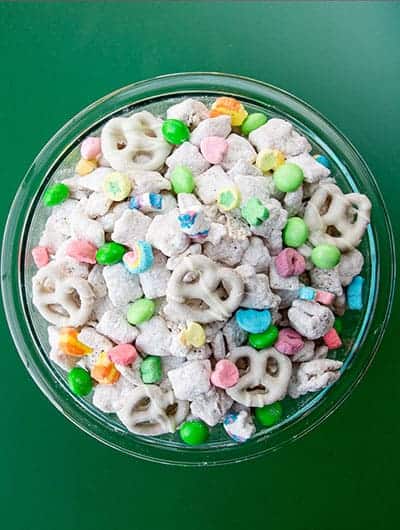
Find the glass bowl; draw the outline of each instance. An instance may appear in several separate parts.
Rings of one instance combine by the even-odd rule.
[[[395,266],[393,236],[386,208],[376,183],[366,164],[354,147],[331,123],[306,103],[280,89],[248,78],[216,73],[184,73],[159,77],[133,84],[113,92],[84,109],[59,130],[41,151],[23,179],[11,208],[6,227],[2,252],[2,291],[8,323],[20,357],[36,383],[58,410],[84,431],[109,446],[136,457],[164,463],[184,465],[213,465],[238,462],[271,452],[307,433],[330,415],[349,395],[365,373],[378,349],[389,318],[394,291]],[[309,394],[297,400],[286,398],[283,405],[285,413],[280,423],[269,429],[258,427],[256,435],[245,444],[237,444],[227,437],[221,425],[213,429],[209,441],[204,445],[192,448],[182,444],[177,433],[154,438],[136,436],[127,431],[116,416],[102,413],[91,405],[90,400],[73,395],[66,382],[65,374],[48,359],[47,324],[32,305],[31,279],[36,270],[31,257],[31,250],[37,243],[48,213],[41,200],[44,191],[54,179],[60,180],[62,174],[68,175],[79,158],[78,145],[83,137],[98,130],[107,119],[120,114],[125,115],[145,108],[156,114],[164,114],[167,107],[187,96],[196,97],[206,102],[220,95],[230,95],[241,100],[249,111],[263,111],[269,116],[288,118],[312,143],[314,152],[323,152],[331,159],[334,176],[344,192],[358,191],[367,195],[373,204],[372,220],[360,248],[365,258],[363,273],[365,277],[364,308],[361,312],[347,311],[344,317],[343,347],[335,352],[336,358],[344,361],[342,376],[337,383],[315,394]]]

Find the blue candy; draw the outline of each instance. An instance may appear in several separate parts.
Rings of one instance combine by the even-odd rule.
[[[329,169],[331,168],[331,165],[329,159],[325,156],[321,154],[319,154],[314,157],[317,162]]]
[[[266,309],[262,310],[248,309],[239,309],[236,313],[235,317],[236,321],[240,328],[250,333],[261,333],[267,330],[271,323],[272,319],[270,311]]]
[[[311,287],[304,286],[299,289],[298,296],[300,299],[310,301],[314,300],[314,299],[316,295],[316,290]]]
[[[137,209],[143,211],[145,213],[162,209],[162,203],[163,199],[162,195],[150,192],[151,193],[144,193],[140,195],[131,198],[129,204],[129,209]]]
[[[347,304],[349,309],[354,310],[361,310],[363,306],[362,295],[363,286],[364,282],[364,278],[360,276],[355,276],[352,281],[347,288]]]

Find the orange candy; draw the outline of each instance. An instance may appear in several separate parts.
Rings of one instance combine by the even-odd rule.
[[[74,328],[70,327],[61,328],[59,336],[59,347],[62,352],[68,355],[75,356],[80,356],[87,355],[93,352],[93,349],[78,340],[78,330]]]
[[[224,114],[231,116],[231,122],[233,126],[240,126],[246,118],[248,114],[243,105],[237,100],[233,98],[229,97],[218,97],[211,107],[211,110],[209,114],[210,117],[214,117],[219,116]]]
[[[91,377],[99,383],[104,384],[113,384],[117,382],[120,376],[120,373],[117,369],[115,365],[109,358],[107,353],[103,351],[100,354],[96,362],[91,370]]]

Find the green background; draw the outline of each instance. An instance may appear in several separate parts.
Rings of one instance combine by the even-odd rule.
[[[0,222],[3,227],[13,196],[25,171],[42,146],[66,120],[92,101],[117,88],[137,80],[175,71],[211,70],[243,74],[278,85],[312,104],[349,136],[375,173],[391,214],[397,238],[399,234],[400,4],[391,2],[297,2],[198,2],[48,3],[0,3],[0,120],[1,172]],[[392,528],[399,524],[399,427],[400,369],[397,327],[390,326],[380,351],[368,373],[349,400],[315,432],[266,458],[230,467],[206,469],[182,469],[138,461],[108,449],[78,430],[50,405],[31,380],[17,356],[3,317],[0,324],[2,371],[0,390],[2,435],[0,446],[0,507],[2,527],[8,530],[175,529],[236,529],[255,528],[309,530]]]

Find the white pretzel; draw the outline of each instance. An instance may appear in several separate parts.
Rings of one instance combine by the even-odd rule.
[[[122,117],[114,118],[107,122],[103,128],[101,135],[101,142],[102,152],[104,156],[113,168],[118,171],[149,170],[156,170],[162,167],[167,157],[171,150],[171,147],[164,139],[161,131],[162,121],[146,111],[143,111],[126,118]]]
[[[203,255],[192,255],[182,259],[171,276],[167,289],[167,304],[165,312],[171,320],[191,320],[201,323],[208,323],[218,320],[224,320],[230,317],[241,301],[244,293],[243,281],[238,273],[229,268],[223,267]],[[225,300],[221,298],[217,290],[221,283],[228,296]],[[189,303],[193,299],[202,301],[206,307],[195,307]],[[185,282],[188,277],[191,282]]]
[[[370,220],[371,203],[369,199],[364,195],[356,193],[347,194],[343,194],[339,187],[333,184],[326,184],[319,186],[309,201],[304,214],[304,220],[310,231],[309,240],[315,245],[326,243],[335,245],[343,252],[353,249],[359,244],[368,224]],[[338,236],[329,234],[329,227],[333,227],[338,232]]]
[[[283,398],[286,394],[292,370],[291,362],[288,357],[278,352],[273,347],[259,351],[247,346],[236,348],[231,351],[227,358],[236,364],[242,373],[236,385],[226,390],[227,394],[236,401],[246,406],[259,407],[273,403]],[[247,365],[245,368],[241,367],[239,359],[244,358]]]
[[[126,427],[133,433],[152,436],[175,432],[178,425],[183,422],[189,411],[189,402],[176,399],[172,390],[164,392],[156,385],[147,384],[136,387],[129,395],[126,399],[123,407],[117,413],[119,418]]]
[[[32,280],[32,296],[33,302],[43,317],[49,322],[59,327],[73,327],[80,326],[86,323],[89,318],[93,308],[94,300],[94,295],[92,290],[88,281],[82,278],[73,276],[65,277],[60,272],[59,265],[53,262],[39,270]]]

